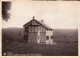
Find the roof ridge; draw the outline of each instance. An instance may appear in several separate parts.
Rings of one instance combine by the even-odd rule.
[[[35,19],[37,21],[44,26],[49,29],[53,29],[44,23]]]
[[[29,22],[22,26],[28,25],[27,24],[33,20],[37,21],[37,22],[43,26],[48,29],[53,29],[44,23],[40,21],[35,19],[33,15],[33,19],[29,21]]]

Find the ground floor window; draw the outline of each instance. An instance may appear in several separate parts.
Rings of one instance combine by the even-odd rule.
[[[49,36],[46,36],[46,40],[49,40]]]
[[[24,35],[24,40],[28,42],[28,35]]]
[[[53,36],[51,36],[51,39],[53,39]]]

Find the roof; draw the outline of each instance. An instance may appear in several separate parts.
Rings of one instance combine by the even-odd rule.
[[[36,20],[37,21],[42,25],[47,28],[49,29],[53,29],[52,28],[48,26],[44,23],[40,21]]]
[[[34,19],[34,16],[33,19],[24,25],[25,26],[26,25],[33,20],[35,20],[36,21],[44,27],[48,29],[52,29],[52,28],[48,26],[44,23],[40,21]]]

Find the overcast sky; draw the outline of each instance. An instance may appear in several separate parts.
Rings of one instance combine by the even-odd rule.
[[[2,21],[2,27],[5,28],[14,27],[18,27],[22,28],[24,24],[30,21],[31,19],[32,21],[32,17],[35,16],[35,19],[40,21],[43,20],[44,20],[44,23],[54,29],[77,29],[78,27],[77,22],[78,18],[77,5],[76,7],[75,3],[69,3],[65,2],[67,3],[60,2],[62,3],[58,2],[60,3],[53,1],[55,2],[30,2],[32,1],[29,2],[25,1],[27,2],[23,1],[25,2],[21,1],[23,2],[12,2],[12,6],[10,11],[9,11],[11,15],[9,20],[7,21],[9,22]]]

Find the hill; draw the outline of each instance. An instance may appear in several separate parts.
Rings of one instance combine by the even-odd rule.
[[[54,42],[59,42],[72,41],[78,41],[78,29],[53,29],[53,32]],[[24,28],[6,28],[2,29],[2,39],[11,38],[12,38],[13,41],[17,41],[15,40],[20,41],[22,41],[24,38]]]
[[[2,29],[2,39],[12,38],[14,40],[12,41],[18,40],[22,40],[23,38],[24,33],[24,29],[22,28],[6,28]]]
[[[54,37],[54,42],[78,42],[78,29],[54,29],[53,35]]]

